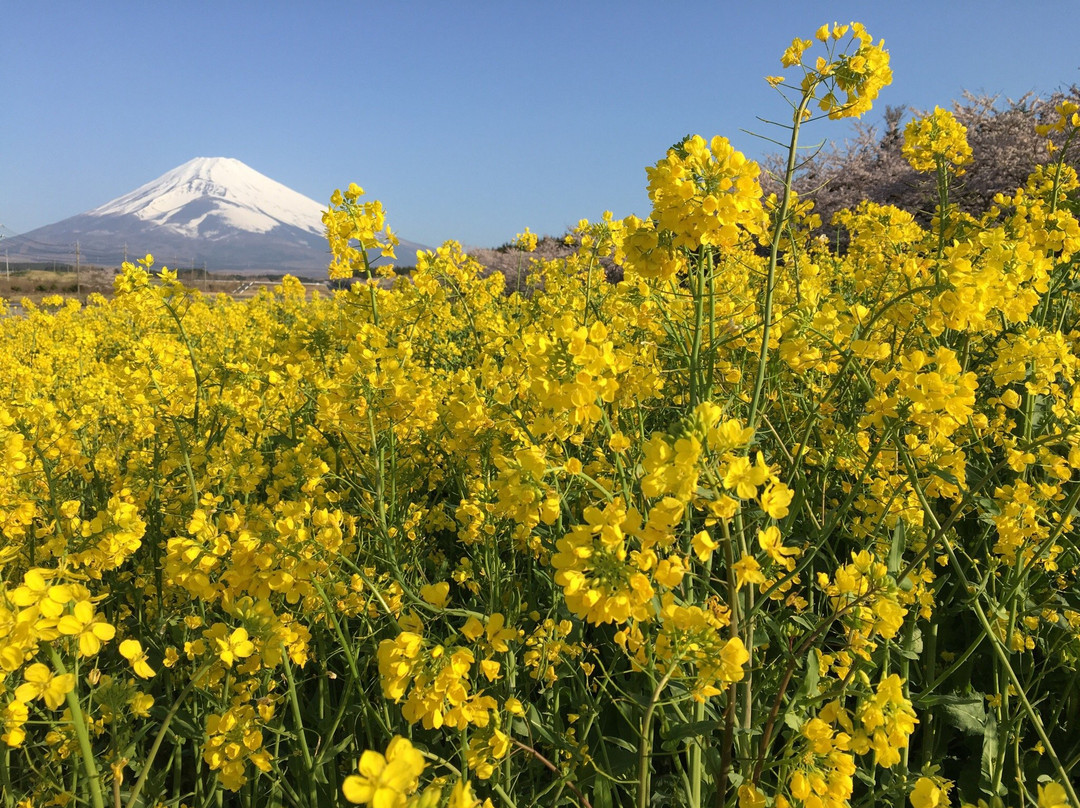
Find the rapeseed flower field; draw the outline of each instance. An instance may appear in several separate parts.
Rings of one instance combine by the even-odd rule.
[[[791,107],[784,193],[763,196],[759,168],[722,137],[686,137],[647,170],[651,215],[579,223],[570,259],[533,262],[528,288],[511,293],[452,242],[420,256],[410,277],[382,280],[370,257],[395,254],[386,212],[356,185],[334,193],[325,216],[334,278],[357,280],[351,289],[311,298],[294,278],[248,302],[200,295],[147,258],[124,267],[112,299],[48,300],[0,323],[0,708],[3,720],[0,786],[4,808],[43,806],[504,806],[836,808],[877,805],[1079,808],[1074,787],[1080,767],[1080,598],[1076,516],[1080,485],[1079,180],[1063,161],[1080,125],[1073,105],[1042,130],[1052,159],[978,218],[957,212],[948,193],[972,156],[962,127],[943,109],[908,125],[902,151],[914,168],[937,176],[936,212],[928,229],[899,209],[867,203],[836,217],[851,238],[842,251],[816,235],[813,205],[790,192],[805,121],[863,115],[891,78],[885,47],[854,22],[793,41],[770,82]]]

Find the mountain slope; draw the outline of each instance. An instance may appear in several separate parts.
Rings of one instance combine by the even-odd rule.
[[[252,272],[285,272],[324,276],[330,259],[321,218],[325,206],[263,175],[238,160],[229,158],[196,158],[134,190],[92,210],[1,242],[11,261],[74,263],[77,242],[82,263],[117,266],[126,257],[153,253],[156,264],[174,267],[204,266],[211,271]],[[403,241],[398,250],[399,264],[409,265],[419,244]]]
[[[255,171],[238,160],[230,158],[196,158],[133,191],[90,211],[86,215],[99,218],[132,215],[181,235],[222,236],[232,229],[253,233],[265,233],[282,224],[322,236],[322,205]]]

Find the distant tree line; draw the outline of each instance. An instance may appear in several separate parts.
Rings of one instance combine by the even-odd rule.
[[[889,105],[879,126],[857,123],[853,137],[826,147],[808,158],[796,174],[795,187],[801,198],[813,200],[815,213],[822,219],[822,231],[842,247],[847,235],[830,222],[838,211],[855,207],[863,200],[896,206],[914,215],[918,223],[928,227],[937,197],[935,175],[915,172],[901,154],[905,124],[930,111]],[[950,203],[977,217],[992,205],[995,194],[1010,193],[1023,184],[1036,165],[1051,162],[1046,137],[1037,134],[1034,126],[1056,120],[1055,107],[1065,99],[1080,103],[1080,86],[1074,85],[1043,98],[1030,93],[1017,100],[967,93],[952,105],[953,114],[966,129],[974,161],[950,188]],[[507,291],[519,288],[532,258],[553,259],[566,257],[575,248],[562,237],[543,236],[533,254],[521,254],[511,241],[491,249],[471,249],[467,252],[490,272],[499,271],[507,277]],[[779,156],[765,158],[761,178],[765,193],[777,193],[783,168]],[[1073,143],[1066,154],[1066,162],[1080,172],[1080,143]],[[622,276],[617,267],[604,265],[610,279],[617,280]]]
[[[937,196],[934,174],[915,173],[901,154],[905,123],[928,112],[900,107],[887,107],[881,126],[857,125],[855,137],[823,149],[805,164],[796,175],[795,188],[802,198],[812,199],[826,234],[843,237],[831,223],[834,213],[856,205],[863,200],[896,206],[913,214],[924,227],[929,222]],[[1010,193],[1023,184],[1035,165],[1051,162],[1046,138],[1035,133],[1035,125],[1055,121],[1055,107],[1064,100],[1080,101],[1080,87],[1074,85],[1042,99],[1029,94],[1017,100],[1001,101],[996,97],[967,93],[951,107],[954,115],[967,129],[967,137],[975,160],[950,188],[950,200],[962,210],[976,216],[988,210],[996,193]],[[768,159],[762,181],[767,193],[778,190],[777,176],[781,171],[778,158]],[[1080,143],[1073,143],[1066,154],[1066,163],[1080,169]]]

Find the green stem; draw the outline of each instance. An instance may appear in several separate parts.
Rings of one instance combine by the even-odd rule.
[[[711,399],[713,390],[716,361],[716,312],[715,308],[716,298],[716,290],[715,286],[716,276],[713,253],[711,249],[707,253],[707,269],[709,309],[708,317],[709,329],[709,359],[705,395],[705,399]]]
[[[637,808],[646,808],[648,803],[649,789],[649,764],[651,757],[651,721],[661,694],[677,669],[678,660],[672,660],[670,669],[657,685],[652,694],[642,720],[642,727],[641,738],[638,753],[638,790],[636,804]]]
[[[309,805],[313,808],[319,804],[314,782],[314,765],[312,756],[307,742],[305,729],[295,684],[295,680],[288,654],[287,649],[282,648],[282,658],[287,680],[290,706],[298,737],[305,768],[305,772],[308,788]]]
[[[192,424],[197,439],[199,433],[198,426],[200,411],[200,397],[202,382],[202,378],[196,357],[194,348],[184,326],[181,318],[169,301],[163,299],[162,303],[175,322],[182,340],[187,350],[192,367],[196,389],[194,399]]]
[[[595,253],[590,259],[587,272],[585,297],[582,322],[583,326],[588,327],[588,312],[590,304],[592,288],[592,281],[595,262]]]
[[[376,282],[371,269],[371,264],[367,253],[367,249],[362,246],[360,251],[363,259],[364,267],[367,283],[372,313],[372,321],[374,326],[380,327],[380,320],[377,303]]]
[[[174,417],[172,421],[177,438],[180,445],[190,488],[192,496],[192,508],[199,508],[199,500],[198,487],[191,462],[190,455],[187,444],[179,425],[178,419]]]
[[[751,430],[756,428],[757,416],[765,383],[766,364],[768,357],[773,299],[777,270],[779,247],[787,218],[790,210],[793,176],[795,171],[799,132],[804,113],[813,97],[814,86],[805,92],[795,113],[791,133],[780,208],[774,225],[765,290],[761,344],[756,379],[748,417],[748,425]]]
[[[691,808],[701,808],[702,803],[703,763],[703,750],[704,738],[696,737],[690,748],[689,760],[690,804]],[[712,568],[712,557],[710,556],[705,563],[703,579],[705,586],[705,592],[696,594],[692,578],[688,585],[687,591],[689,602],[702,602],[707,598],[708,594]],[[705,720],[706,712],[705,700],[697,701],[694,707],[693,720],[699,725]],[[720,788],[718,782],[715,787]]]
[[[973,600],[972,604],[984,632],[988,637],[1002,667],[1016,691],[1026,715],[1031,722],[1059,776],[1073,808],[1080,808],[1080,799],[1071,783],[1068,773],[1062,764],[1046,732],[1039,715],[1035,712],[1017,675],[1010,663],[1001,642],[994,633],[982,605],[977,600]],[[950,557],[951,564],[958,564],[951,542],[945,537],[944,545]]]
[[[446,767],[460,780],[465,779],[461,770],[448,760],[436,754],[421,748],[420,752],[424,757]],[[501,786],[493,782],[489,785],[500,797],[509,808],[516,808],[516,804],[512,798]]]
[[[1076,128],[1072,128],[1063,145],[1059,152],[1059,156],[1055,164],[1055,168],[1050,209],[1050,213],[1053,214],[1057,212],[1060,190],[1062,170],[1065,163],[1066,153],[1071,142],[1079,130]]]
[[[3,794],[5,808],[11,808],[14,804],[14,794],[10,777],[10,764],[11,748],[5,748],[2,757],[0,757],[0,794]]]
[[[592,808],[590,801],[578,788],[572,781],[565,779],[562,772],[547,758],[532,747],[522,743],[515,739],[511,738],[511,742],[518,748],[534,756],[537,760],[554,774],[571,789],[582,803],[583,808]]]
[[[201,667],[191,679],[174,702],[161,725],[151,748],[142,764],[142,770],[127,801],[125,808],[133,808],[137,805],[139,796],[148,776],[153,769],[153,763],[165,737],[168,727],[186,698],[206,671],[211,667],[212,663],[208,662]]]
[[[978,590],[974,591],[971,603],[985,635],[992,646],[1001,668],[1015,689],[1024,711],[1034,728],[1046,752],[1058,774],[1073,808],[1080,808],[1080,800],[1047,734],[1040,717],[1031,704],[1020,680],[1010,663],[1005,649],[994,631],[978,598]],[[901,449],[899,453],[907,469],[910,480],[925,515],[936,529],[940,527],[933,511],[918,480],[917,470],[914,462],[907,451]],[[942,532],[941,541],[962,584],[969,593],[973,590],[961,566],[952,544]],[[1008,687],[999,689],[1008,693]]]
[[[76,735],[84,768],[89,784],[93,808],[104,808],[104,799],[101,788],[101,782],[88,732],[86,721],[80,705],[76,687],[66,694],[66,701],[71,714],[71,719]],[[59,655],[50,644],[48,648],[53,667],[62,676],[67,675],[66,669]]]
[[[948,171],[943,158],[938,158],[937,173],[938,197],[938,234],[937,263],[935,267],[935,284],[940,286],[940,264],[944,253],[946,220],[948,205]]]
[[[705,253],[708,248],[703,245],[698,249],[696,265],[697,272],[693,280],[694,320],[692,339],[689,360],[689,387],[690,409],[694,408],[701,401],[700,356],[704,318],[704,293]]]
[[[701,808],[701,788],[703,779],[702,772],[702,738],[695,738],[690,749],[689,773],[690,783],[690,808]],[[693,721],[699,725],[705,720],[705,700],[695,703]]]

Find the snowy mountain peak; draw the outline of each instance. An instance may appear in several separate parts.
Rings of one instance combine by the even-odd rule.
[[[152,181],[87,213],[92,216],[132,215],[146,222],[156,224],[179,235],[209,239],[238,230],[253,233],[266,233],[281,225],[287,225],[320,236],[324,233],[321,216],[325,206],[261,174],[237,159],[221,157],[197,157]]]
[[[20,236],[4,236],[3,249],[14,261],[82,263],[116,267],[130,255],[154,254],[157,266],[209,267],[210,271],[283,272],[324,277],[331,256],[321,219],[324,206],[263,175],[236,159],[199,157],[173,169],[153,181],[95,209],[34,230]],[[410,255],[426,246],[402,240],[398,252],[407,266]]]

